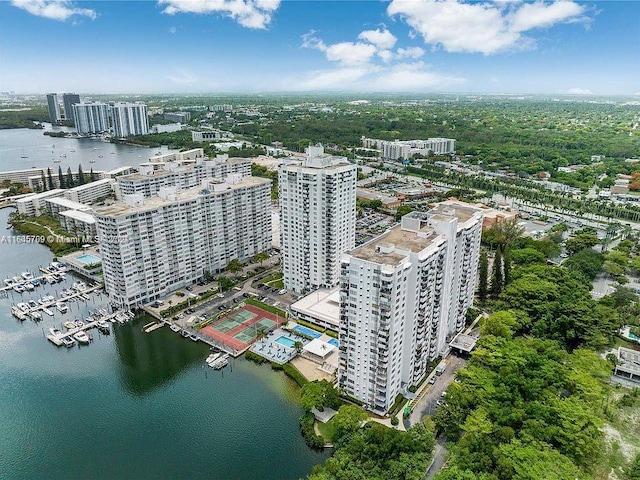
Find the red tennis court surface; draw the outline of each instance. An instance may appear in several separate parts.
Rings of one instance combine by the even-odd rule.
[[[236,310],[229,312],[210,324],[201,329],[199,333],[210,337],[218,342],[222,343],[239,353],[243,352],[255,341],[257,333],[260,329],[265,329],[269,330],[284,323],[285,319],[252,305],[244,305]]]

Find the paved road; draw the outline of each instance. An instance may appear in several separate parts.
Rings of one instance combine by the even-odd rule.
[[[437,401],[441,399],[441,395],[454,379],[454,373],[459,369],[466,365],[468,360],[452,355],[447,358],[447,366],[445,371],[441,376],[437,377],[436,381],[433,385],[429,385],[427,393],[419,400],[406,422],[405,426],[411,426],[421,421],[424,416],[435,414],[435,410],[437,406]]]
[[[434,455],[433,462],[430,467],[427,471],[426,476],[426,480],[429,480],[435,476],[442,468],[446,462],[447,458],[448,451],[445,446],[446,439],[443,437],[438,437],[436,440],[436,444],[434,450]]]

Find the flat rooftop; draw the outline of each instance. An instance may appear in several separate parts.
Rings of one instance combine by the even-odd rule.
[[[231,190],[266,184],[272,184],[270,179],[255,177],[242,177],[242,181],[235,184],[222,183],[217,185],[223,185],[227,188],[219,191],[210,190],[200,186],[195,187],[183,190],[177,190],[173,199],[163,198],[157,195],[150,198],[144,198],[143,203],[135,206],[130,206],[123,202],[117,202],[107,206],[96,208],[94,211],[97,215],[117,217],[123,215],[151,210],[181,202],[192,200],[204,195],[220,195]]]
[[[95,219],[93,215],[84,211],[74,210],[68,210],[60,213],[60,215],[74,219],[86,224],[94,224],[96,223]]]
[[[433,215],[442,215],[442,218],[451,218],[447,213],[448,210],[453,210],[460,224],[461,223],[465,222],[472,218],[475,213],[483,211],[479,208],[471,205],[456,201],[450,200],[439,203],[433,208],[429,210],[429,213]]]
[[[37,199],[42,199],[58,195],[63,195],[65,191],[64,189],[55,189],[31,195],[30,196],[18,199],[16,202],[28,202]]]
[[[87,205],[71,200],[64,197],[53,197],[55,198],[46,199],[45,202],[55,204],[60,206],[68,210],[79,210],[86,211],[92,209]]]
[[[303,297],[291,305],[292,311],[310,316],[332,324],[337,327],[339,323],[340,304],[339,291],[337,287],[330,290],[319,289]]]
[[[635,350],[630,349],[623,347],[618,348],[617,356],[620,363],[616,369],[624,371],[630,373],[634,375],[640,376],[640,352]]]
[[[403,230],[401,225],[397,225],[378,237],[348,253],[352,256],[367,261],[382,264],[398,265],[407,257],[404,254],[396,253],[395,249],[398,249],[417,253],[423,250],[434,242],[439,236],[431,227],[424,226],[417,232],[407,230]],[[391,246],[395,247],[391,253],[382,253],[381,250]]]
[[[211,168],[218,165],[229,164],[237,164],[249,162],[249,159],[241,157],[235,157],[223,161],[212,159],[205,160],[201,163],[194,163],[195,160],[191,160],[186,163],[184,161],[180,160],[176,162],[165,162],[168,163],[179,163],[178,167],[173,170],[166,170],[163,168],[153,171],[148,174],[134,173],[122,176],[117,179],[121,182],[132,181],[172,176],[175,175],[189,173],[199,169]],[[165,165],[165,163],[158,163],[155,165]],[[149,164],[141,164],[144,165],[151,165]]]

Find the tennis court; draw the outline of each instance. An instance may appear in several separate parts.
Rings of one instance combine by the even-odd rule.
[[[217,341],[230,347],[239,353],[247,349],[256,339],[258,332],[262,330],[270,330],[283,323],[285,319],[272,314],[252,305],[244,305],[236,310],[224,315],[216,321],[206,326],[200,330],[200,334],[206,335]]]

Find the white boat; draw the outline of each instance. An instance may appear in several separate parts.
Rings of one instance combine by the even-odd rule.
[[[97,327],[102,330],[109,330],[109,325],[106,321],[102,320],[101,320],[97,322]]]
[[[58,336],[62,335],[62,333],[58,328],[54,327],[50,328],[49,327],[49,331],[52,335],[56,336]]]
[[[65,347],[69,348],[73,347],[76,343],[75,342],[72,338],[68,337],[65,337],[61,339],[62,342]]]
[[[11,309],[11,312],[13,316],[22,321],[26,319],[26,317],[25,313],[15,306],[14,305]]]
[[[32,283],[28,282],[24,284],[24,289],[29,290],[27,291],[32,291],[36,288],[35,287]]]
[[[44,313],[50,316],[54,316],[53,310],[52,312],[49,308],[44,307],[42,310]]]
[[[74,323],[77,328],[81,328],[85,325],[83,321],[79,320],[75,320]]]
[[[18,293],[23,293],[25,290],[23,286],[19,284],[17,284],[13,286],[13,290],[17,292]]]
[[[76,327],[73,321],[67,321],[63,323],[63,326],[69,330],[75,329]]]
[[[212,364],[218,360],[222,355],[222,353],[213,353],[209,355],[205,361],[208,365]]]
[[[33,279],[33,275],[31,272],[25,271],[21,273],[22,278],[29,281]]]
[[[31,300],[27,302],[29,306],[29,307],[34,308],[38,307],[37,301],[36,303],[34,300]]]
[[[199,341],[199,339],[197,335],[195,334],[190,334],[189,337],[192,341],[197,342]]]
[[[87,344],[90,342],[90,339],[86,332],[82,331],[80,331],[73,334],[73,337],[77,342]]]
[[[170,327],[170,329],[174,332],[179,332],[181,328],[177,325],[173,324]]]
[[[30,315],[34,321],[41,321],[42,319],[42,315],[40,312],[36,311],[32,311],[31,313],[30,311]]]
[[[56,283],[56,279],[52,275],[48,275],[44,277],[46,278],[47,283],[51,284]]]
[[[226,358],[222,358],[210,365],[216,370],[219,370],[223,368],[228,365],[228,361]]]
[[[6,279],[4,279],[4,282],[5,286],[10,287],[12,287],[14,284],[14,280],[10,278]]]
[[[23,302],[21,302],[16,305],[22,312],[27,313],[29,312],[30,308],[28,304]]]
[[[64,313],[65,313],[68,311],[68,307],[62,303],[58,302],[57,304],[56,302],[56,308],[59,312]]]

